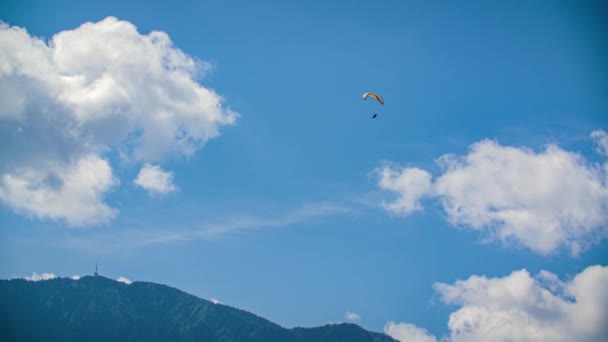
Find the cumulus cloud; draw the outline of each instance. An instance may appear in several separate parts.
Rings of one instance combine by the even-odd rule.
[[[465,280],[457,281],[453,284],[436,283],[434,287],[444,303],[461,306],[458,310],[451,314],[448,323],[452,341],[504,341],[509,340],[526,341],[599,341],[608,338],[608,328],[605,324],[608,320],[608,289],[604,286],[608,280],[608,267],[598,266],[590,266],[570,280],[562,282],[555,275],[545,271],[533,278],[525,269],[516,271],[505,277],[499,278],[489,278],[482,276],[472,276]]]
[[[359,314],[352,312],[347,311],[345,314],[345,319],[349,322],[354,322],[359,321],[361,320],[361,316]]]
[[[426,171],[416,168],[406,168],[400,171],[389,167],[384,167],[380,172],[380,179],[378,184],[381,189],[391,191],[397,193],[398,197],[395,201],[388,203],[384,202],[383,205],[387,210],[401,214],[408,214],[423,209],[419,202],[420,198],[430,193],[432,184],[431,181],[431,175]]]
[[[55,274],[51,273],[45,273],[39,274],[35,272],[33,272],[31,276],[28,276],[24,277],[25,280],[30,281],[40,281],[49,280],[57,278],[57,277]]]
[[[0,180],[1,201],[19,211],[37,216],[64,220],[73,225],[92,224],[106,221],[117,213],[104,202],[103,196],[117,183],[111,176],[111,167],[104,156],[109,151],[115,150],[126,160],[134,162],[157,162],[171,155],[192,155],[210,139],[219,135],[220,128],[234,123],[238,115],[224,106],[222,98],[212,90],[202,86],[197,80],[209,66],[174,47],[167,33],[156,31],[141,35],[132,23],[109,17],[96,23],[86,23],[75,29],[57,33],[48,42],[30,35],[25,29],[0,23]],[[55,207],[59,201],[66,207],[82,206],[83,211]],[[84,174],[77,171],[90,163],[97,165]]]
[[[212,298],[210,300],[213,304],[217,304],[216,305],[221,303],[218,299]]]
[[[432,285],[444,304],[458,306],[457,310],[451,313],[448,321],[449,335],[440,340],[453,342],[468,341],[577,341],[586,342],[608,340],[608,327],[605,323],[608,319],[608,289],[605,285],[608,280],[608,267],[596,265],[587,268],[569,280],[560,280],[557,275],[544,270],[533,276],[524,269],[513,272],[508,276],[491,278],[474,275],[465,280],[458,280],[452,284],[436,283]],[[436,341],[436,337],[425,330],[408,323],[387,322],[384,333],[401,341]]]
[[[110,207],[103,202],[102,195],[119,182],[112,176],[112,171],[108,162],[94,155],[88,155],[73,163],[65,165],[57,163],[48,164],[46,168],[39,169],[27,168],[19,169],[14,172],[3,174],[0,179],[0,199],[15,210],[41,218],[64,219],[70,225],[81,225],[108,221],[116,215],[117,210]]]
[[[132,284],[132,281],[125,277],[121,276],[120,276],[115,280],[118,282],[120,282],[128,285]]]
[[[524,148],[505,146],[490,140],[484,140],[472,145],[466,156],[444,155],[436,160],[445,172],[432,181],[429,172],[415,168],[399,168],[389,165],[380,171],[379,187],[396,193],[398,199],[384,206],[390,211],[403,214],[419,209],[419,199],[423,196],[431,196],[440,200],[450,223],[489,233],[490,237],[506,242],[518,242],[541,254],[552,253],[562,246],[569,248],[572,255],[576,255],[607,235],[608,219],[608,162],[602,166],[590,163],[578,154],[564,150],[553,144],[547,146],[544,151],[537,152]],[[596,131],[592,135],[603,150],[606,139],[606,132]]]
[[[76,281],[80,279],[81,277],[78,275],[74,275],[70,278],[73,280],[77,280]]]
[[[384,333],[389,336],[399,341],[406,342],[435,342],[437,341],[436,337],[431,334],[426,330],[418,327],[412,324],[406,323],[396,323],[391,321],[386,324],[384,329]]]
[[[134,182],[136,184],[152,194],[165,194],[177,190],[177,188],[173,183],[173,173],[165,171],[159,166],[146,163],[140,170]]]

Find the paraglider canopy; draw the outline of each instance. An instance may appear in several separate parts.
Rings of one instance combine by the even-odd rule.
[[[368,98],[366,97],[371,97],[375,99],[381,104],[383,105],[384,103],[383,99],[377,94],[372,92],[367,92],[363,94],[362,99],[365,100]]]

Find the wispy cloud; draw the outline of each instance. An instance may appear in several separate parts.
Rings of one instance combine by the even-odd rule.
[[[229,219],[219,223],[207,224],[199,231],[193,234],[198,236],[210,238],[245,230],[282,227],[305,222],[318,218],[350,213],[352,209],[343,205],[327,202],[319,202],[321,203],[308,204],[281,214],[264,217],[248,214]]]
[[[249,212],[229,215],[224,217],[220,217],[199,223],[184,223],[181,228],[172,228],[181,226],[179,223],[173,223],[171,228],[159,227],[154,228],[144,227],[133,229],[128,228],[115,231],[99,233],[85,232],[67,232],[68,236],[41,243],[51,243],[55,246],[86,251],[92,251],[108,253],[127,251],[134,248],[154,245],[176,243],[197,240],[210,240],[245,232],[264,229],[275,229],[303,223],[326,219],[333,216],[350,215],[354,214],[355,210],[352,206],[331,202],[318,202],[305,204],[297,208],[279,210],[275,213],[253,213]]]

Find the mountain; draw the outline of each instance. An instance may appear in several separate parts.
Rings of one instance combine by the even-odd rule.
[[[289,341],[300,342],[317,341],[382,342],[395,340],[383,334],[370,332],[354,324],[335,324],[312,328],[299,328],[287,329],[251,313],[224,305],[213,303],[167,286],[146,282],[134,282],[129,285],[100,276],[88,276],[77,280],[63,278],[34,282],[21,279],[0,280],[0,341],[181,341]]]

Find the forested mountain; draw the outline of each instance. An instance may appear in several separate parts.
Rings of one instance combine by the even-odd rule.
[[[129,285],[100,276],[90,276],[75,280],[63,278],[34,282],[20,279],[0,280],[0,341],[217,341],[294,341],[298,342],[317,341],[395,341],[386,335],[367,331],[355,324],[335,324],[312,328],[299,328],[287,329],[251,313],[221,304],[216,304],[167,286],[146,282],[135,282]]]

